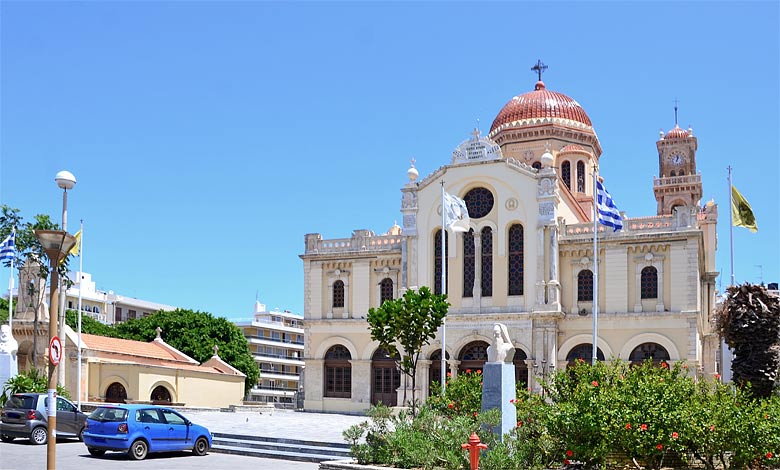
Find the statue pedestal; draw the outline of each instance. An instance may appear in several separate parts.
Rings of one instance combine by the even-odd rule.
[[[488,362],[484,364],[483,373],[482,400],[482,411],[497,409],[501,411],[501,418],[500,425],[495,427],[492,431],[497,435],[502,436],[515,428],[517,422],[515,405],[509,401],[516,399],[515,364],[500,362]]]

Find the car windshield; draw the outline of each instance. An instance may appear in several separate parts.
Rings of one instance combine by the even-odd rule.
[[[119,408],[99,407],[90,414],[89,418],[93,420],[106,422],[117,421],[126,421],[127,417],[127,410]]]
[[[29,409],[36,409],[35,402],[37,397],[28,395],[13,395],[8,401],[5,406],[6,408]]]

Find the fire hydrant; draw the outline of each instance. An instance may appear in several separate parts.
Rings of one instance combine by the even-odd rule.
[[[470,470],[478,470],[479,464],[480,451],[489,448],[486,444],[481,443],[479,436],[475,433],[472,433],[467,444],[461,444],[463,450],[468,449],[470,456]]]

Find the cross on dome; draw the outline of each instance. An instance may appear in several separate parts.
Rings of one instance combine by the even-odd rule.
[[[480,133],[479,129],[475,127],[473,131],[469,134],[475,139],[473,140],[479,140],[480,134]]]
[[[542,74],[547,70],[548,66],[546,65],[539,59],[535,65],[530,69],[538,74],[538,81],[542,81]]]

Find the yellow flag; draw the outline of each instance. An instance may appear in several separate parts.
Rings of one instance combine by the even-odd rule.
[[[68,255],[71,255],[78,256],[80,251],[81,245],[81,243],[82,231],[80,230],[74,234],[74,238],[76,239],[76,243],[75,244],[68,253]],[[64,257],[60,262],[60,264],[64,263],[65,259],[68,257]]]
[[[747,228],[752,232],[757,232],[757,224],[752,210],[748,202],[732,184],[731,188],[732,192],[732,202],[731,206],[733,222],[733,226],[739,226]]]

